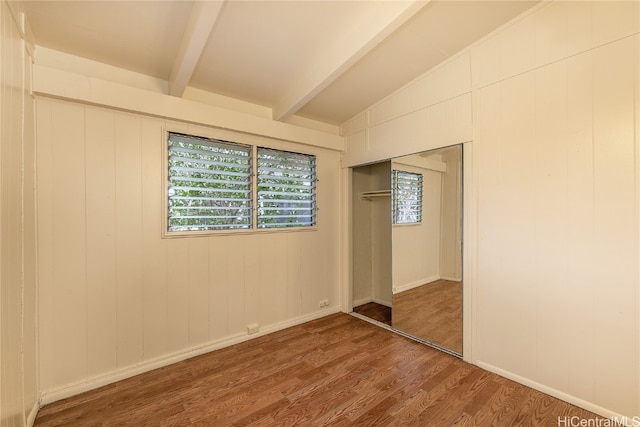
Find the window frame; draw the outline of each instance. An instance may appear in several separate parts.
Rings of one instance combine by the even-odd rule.
[[[289,147],[276,144],[268,138],[255,135],[242,135],[231,132],[222,132],[223,135],[205,134],[167,128],[163,128],[162,137],[162,173],[160,190],[162,206],[161,213],[161,238],[176,238],[255,234],[317,231],[319,220],[318,193],[319,184],[318,171],[318,153],[294,151]],[[169,140],[170,134],[176,134],[197,139],[216,141],[227,144],[250,147],[251,179],[250,177],[251,215],[250,228],[203,230],[169,231],[169,198],[168,194],[169,172]],[[313,156],[315,160],[315,201],[314,205],[315,223],[310,226],[295,226],[258,228],[258,211],[257,207],[258,199],[258,148],[286,152],[306,156]],[[240,140],[244,142],[236,142]]]
[[[262,229],[306,228],[315,226],[317,222],[317,184],[318,180],[317,175],[317,156],[315,155],[271,148],[262,146],[256,147],[255,169],[256,171],[255,182],[256,191],[255,206],[256,216],[255,229]],[[272,152],[280,154],[291,154],[289,161],[302,164],[309,163],[310,167],[309,169],[311,177],[309,180],[310,200],[293,200],[297,196],[293,195],[291,199],[286,200],[287,202],[301,205],[309,203],[309,208],[298,207],[300,208],[285,207],[281,210],[294,210],[309,211],[311,220],[309,225],[291,225],[291,223],[283,222],[275,226],[268,226],[269,222],[261,222],[261,218],[268,218],[268,215],[261,216],[259,212],[263,209],[270,209],[277,210],[277,207],[267,207],[261,206],[261,203],[277,203],[275,199],[265,198],[261,198],[261,179],[277,181],[278,177],[269,174],[261,175],[260,171],[261,165],[261,151]],[[299,174],[305,170],[300,170],[282,168],[283,171],[288,171],[293,174]],[[294,181],[307,182],[303,178],[297,177],[291,177]],[[284,184],[272,183],[276,187],[283,185],[287,187],[292,188],[291,184]],[[272,160],[272,165],[281,162],[278,160]],[[294,186],[302,189],[304,186]]]
[[[424,212],[424,174],[400,169],[392,169],[391,176],[392,187],[391,190],[391,212],[392,226],[414,226],[421,225],[422,223]],[[398,204],[398,195],[397,197],[398,189],[398,174],[402,174],[418,176],[420,185],[419,192],[419,218],[417,221],[407,222],[398,222],[398,214],[399,212],[397,208]]]

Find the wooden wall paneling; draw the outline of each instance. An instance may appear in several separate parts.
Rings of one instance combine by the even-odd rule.
[[[322,246],[335,249],[324,251],[325,265],[331,267],[331,274],[326,276],[324,285],[327,293],[325,298],[329,298],[329,307],[341,307],[341,293],[343,288],[349,286],[342,282],[342,266],[348,262],[349,256],[341,246],[332,244],[335,242],[340,242],[344,233],[343,228],[344,224],[342,220],[349,209],[343,204],[345,190],[343,186],[343,170],[341,166],[339,153],[330,153],[331,157],[325,160],[326,168],[320,169],[320,177],[322,181],[318,183],[318,191],[324,196],[318,199],[321,204],[318,214],[318,226],[322,228]]]
[[[166,240],[167,304],[167,350],[170,352],[176,352],[188,347],[189,321],[189,299],[188,288],[189,280],[188,239],[180,238]]]
[[[345,137],[346,151],[342,158],[343,163],[350,164],[352,163],[348,160],[353,157],[357,158],[365,156],[367,151],[368,143],[368,131],[365,129],[349,135]]]
[[[189,296],[189,345],[193,346],[207,342],[209,338],[209,268],[208,263],[209,259],[207,238],[196,238],[188,239],[188,265],[185,267],[189,269],[188,280],[188,287],[187,291]]]
[[[555,61],[568,57],[568,40],[569,32],[568,25],[569,5],[565,2],[559,2],[553,2],[542,8],[534,15],[535,25],[535,51],[534,57],[537,65],[549,64]]]
[[[478,360],[495,360],[502,364],[505,354],[493,344],[491,335],[494,330],[502,337],[499,312],[490,309],[493,300],[500,297],[501,270],[495,264],[502,264],[501,242],[500,227],[504,211],[501,207],[501,174],[500,163],[501,128],[500,124],[501,106],[500,100],[501,92],[498,84],[481,89],[474,98],[476,104],[477,124],[474,150],[477,154],[477,163],[473,163],[477,176],[477,248],[475,253],[477,269],[476,284],[476,309],[477,347],[474,351]]]
[[[117,304],[117,362],[119,367],[132,365],[141,362],[143,353],[142,290],[142,208],[141,139],[140,118],[129,113],[115,113],[115,125],[116,191],[118,195],[116,201],[116,270]]]
[[[287,263],[287,314],[290,319],[301,315],[301,289],[303,280],[302,269],[302,265],[304,261],[304,255],[300,249],[301,233],[290,233],[287,237],[287,251],[286,255]]]
[[[318,243],[321,238],[319,234],[315,232],[305,232],[300,234],[304,250],[304,262],[302,268],[302,276],[310,279],[304,280],[301,286],[302,305],[301,307],[302,313],[307,314],[315,312],[319,310],[319,303],[324,295],[325,277],[330,273],[330,269],[323,261],[324,246]]]
[[[567,8],[566,15],[567,49],[567,57],[575,54],[586,51],[591,48],[593,44],[592,23],[593,2],[586,1],[584,2],[573,2],[571,3],[557,2]]]
[[[365,112],[363,112],[343,124],[340,129],[342,135],[345,136],[354,134],[363,130],[367,127],[368,123],[367,122],[367,118],[368,114]]]
[[[55,102],[52,117],[52,134],[53,192],[52,196],[53,240],[53,284],[50,318],[54,326],[49,358],[51,365],[47,367],[53,370],[53,378],[56,385],[64,385],[77,380],[79,376],[85,376],[88,368],[87,354],[86,271],[86,225],[85,144],[84,107],[75,104]]]
[[[476,88],[480,88],[499,80],[501,75],[500,37],[492,36],[472,47],[470,52],[471,58],[471,73],[472,87]]]
[[[595,357],[595,370],[596,400],[600,405],[625,414],[632,414],[637,410],[638,386],[632,373],[638,369],[637,360],[632,357],[619,358],[619,354],[634,355],[634,342],[637,338],[636,322],[638,315],[634,297],[638,287],[636,272],[638,263],[637,242],[631,237],[638,220],[634,202],[636,195],[635,181],[634,100],[633,87],[637,80],[634,70],[634,38],[626,38],[593,51],[594,66],[593,93],[594,123],[594,203],[595,258],[597,262],[594,274],[597,283],[595,297],[601,311],[594,329]]]
[[[592,22],[593,46],[596,47],[619,39],[630,35],[638,31],[636,20],[636,12],[637,2],[633,1],[597,1],[592,3]]]
[[[88,375],[106,374],[117,367],[117,319],[116,258],[116,162],[115,117],[112,111],[86,107],[86,122],[85,158],[86,166],[86,211],[87,217],[86,236],[87,338]]]
[[[228,253],[227,259],[228,263],[227,301],[228,307],[228,335],[246,334],[246,329],[247,325],[246,318],[246,274],[246,270],[253,267],[247,263],[246,251],[247,239],[250,236],[232,236],[233,238],[226,239],[226,245]]]
[[[53,168],[52,150],[53,146],[52,100],[39,98],[36,102],[37,119],[36,124],[36,138],[37,199],[38,269],[38,321],[39,377],[40,387],[46,389],[52,387],[55,383],[52,357],[55,346],[53,300],[55,296],[55,289],[53,283]]]
[[[272,273],[272,281],[274,289],[261,289],[261,294],[263,299],[267,300],[267,294],[272,294],[273,308],[272,312],[275,317],[274,319],[266,318],[264,323],[275,323],[284,321],[289,318],[287,315],[287,292],[288,288],[287,277],[287,263],[288,265],[287,243],[288,235],[284,233],[279,233],[271,236],[272,246],[278,262],[274,262]],[[262,258],[267,254],[262,251]]]
[[[260,254],[259,236],[243,236],[244,246],[244,265],[245,297],[245,326],[254,323],[262,324],[262,317],[263,303],[260,299],[260,287],[265,286],[271,290],[273,283],[261,283],[260,266]]]
[[[499,222],[491,224],[490,232],[498,236],[495,244],[499,245],[500,258],[483,260],[498,270],[499,280],[491,284],[503,301],[509,301],[509,305],[493,301],[483,309],[501,311],[499,325],[495,325],[502,331],[501,336],[492,338],[493,346],[503,347],[500,351],[510,355],[499,355],[500,359],[504,358],[504,368],[522,375],[530,375],[535,364],[535,342],[530,338],[536,334],[535,320],[539,295],[536,290],[535,275],[535,253],[532,248],[535,238],[534,194],[535,190],[535,130],[535,75],[528,73],[500,82],[500,145],[483,148],[483,155],[499,158],[500,179],[499,196],[491,212]],[[509,342],[509,352],[503,346]],[[529,274],[523,275],[524,270]]]
[[[167,291],[167,261],[166,240],[161,238],[163,207],[164,184],[162,180],[162,160],[164,139],[163,122],[156,119],[141,117],[142,154],[141,158],[142,184],[142,284],[143,300],[142,304],[143,318],[143,339],[144,359],[148,360],[167,353],[168,306]]]
[[[568,181],[567,171],[568,159],[566,136],[567,132],[567,69],[566,60],[540,68],[534,72],[536,80],[535,119],[536,117],[534,162],[535,178],[535,240],[531,243],[536,255],[532,258],[535,263],[535,282],[528,285],[535,287],[539,302],[537,322],[536,341],[538,364],[538,372],[531,377],[541,383],[559,390],[566,390],[567,385],[566,373],[571,362],[567,356],[567,341],[565,337],[571,334],[564,310],[572,297],[567,290],[567,267],[569,247],[567,232],[569,219],[567,211]]]
[[[0,351],[0,424],[10,426],[20,426],[24,424],[25,412],[30,411],[25,406],[24,348],[23,343],[26,331],[23,309],[26,282],[23,273],[25,259],[24,222],[25,196],[29,194],[23,182],[25,160],[26,142],[23,134],[24,90],[23,82],[24,64],[24,51],[19,31],[13,13],[17,18],[19,12],[10,6],[17,6],[4,2],[0,6],[0,38],[1,47],[0,72],[0,153],[0,317],[2,347]]]
[[[595,285],[594,270],[596,263],[594,254],[594,192],[593,123],[593,60],[591,51],[567,60],[567,105],[572,106],[566,111],[567,177],[567,241],[572,243],[571,250],[567,251],[567,291],[570,297],[563,311],[566,317],[567,327],[571,332],[565,339],[567,356],[571,361],[567,369],[567,389],[569,393],[587,401],[594,401],[594,360],[593,331],[598,318],[592,314],[597,312],[595,297]]]
[[[445,132],[445,141],[449,141],[452,145],[459,143],[468,142],[473,140],[473,113],[472,106],[473,104],[471,91],[447,101],[445,105],[445,112],[447,119],[447,126]]]
[[[258,241],[260,255],[259,264],[255,266],[259,271],[259,286],[257,298],[260,302],[260,322],[265,325],[272,324],[285,319],[286,307],[286,270],[282,267],[286,265],[286,236],[276,233],[272,234],[264,234],[260,235]]]
[[[23,128],[24,160],[23,170],[24,224],[23,238],[24,242],[24,291],[23,326],[22,330],[23,340],[24,412],[28,424],[30,416],[35,417],[31,411],[38,406],[37,351],[37,245],[36,176],[35,163],[36,159],[35,134],[35,101],[31,93],[31,69],[32,58],[26,48],[23,64],[24,75],[23,86],[24,108]]]
[[[536,25],[537,14],[533,14],[525,17],[507,27],[499,34],[500,42],[500,64],[501,78],[503,79],[511,77],[534,68],[536,64],[535,50],[536,44]]]
[[[228,296],[231,291],[229,288],[230,281],[228,240],[232,237],[228,236],[218,236],[208,239],[209,248],[208,252],[209,256],[209,260],[207,264],[209,268],[208,282],[209,290],[209,328],[210,340],[214,341],[225,337],[228,333],[229,311]]]
[[[166,254],[167,306],[167,349],[169,353],[177,352],[188,347],[189,319],[188,311],[189,307],[188,283],[189,272],[187,267],[188,263],[188,239],[183,238],[165,239]],[[164,124],[168,130],[189,133],[189,125],[175,121],[168,121]]]

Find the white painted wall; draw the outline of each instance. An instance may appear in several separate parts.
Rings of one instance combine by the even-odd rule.
[[[391,163],[387,161],[375,164],[354,168],[352,176],[352,240],[353,244],[352,253],[352,297],[353,307],[373,301],[387,306],[392,306],[392,261],[391,198],[389,194],[382,197],[363,198],[361,193],[371,191],[390,190],[391,180]]]
[[[442,160],[447,166],[442,178],[441,236],[440,243],[440,278],[456,281],[462,280],[462,185],[461,178],[462,156],[462,148],[459,146],[442,152]]]
[[[639,255],[640,191],[640,2],[546,2],[525,13],[454,58],[353,119],[342,128],[348,144],[342,165],[349,166],[473,140],[465,191],[465,315],[471,326],[465,322],[465,358],[469,361],[603,415],[640,416],[640,259]]]
[[[0,1],[0,219],[0,322],[1,326],[0,339],[0,427],[32,425],[37,409],[38,394],[36,372],[36,286],[34,152],[35,143],[33,131],[34,122],[33,109],[34,104],[30,92],[31,50],[26,48],[27,29],[21,23],[21,3]]]
[[[264,333],[339,310],[340,269],[339,222],[341,209],[339,155],[337,151],[137,114],[44,97],[37,98],[37,129],[40,383],[44,403],[139,372],[247,338],[246,326],[257,322]],[[163,205],[162,158],[164,129],[316,154],[318,171],[318,227],[312,231],[281,231],[188,238],[161,239],[161,220]],[[319,309],[319,301],[329,299],[329,308]],[[288,131],[293,139],[297,135],[294,127]]]
[[[352,176],[352,197],[351,204],[352,216],[351,241],[353,242],[352,253],[352,306],[358,306],[373,301],[372,274],[372,241],[371,218],[372,201],[361,197],[361,193],[371,191],[371,166],[363,166],[353,169]]]

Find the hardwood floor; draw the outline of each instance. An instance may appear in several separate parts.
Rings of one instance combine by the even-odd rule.
[[[353,311],[357,313],[387,325],[391,325],[392,321],[392,308],[375,302],[371,302],[353,308]]]
[[[468,364],[456,358],[346,314],[341,313],[268,335],[143,374],[43,407],[37,417],[35,426],[367,426],[557,426],[558,417],[573,416],[590,419],[596,416],[586,411]]]
[[[393,313],[392,326],[411,335],[453,351],[462,355],[462,283],[446,280],[438,280],[410,290],[393,295]]]

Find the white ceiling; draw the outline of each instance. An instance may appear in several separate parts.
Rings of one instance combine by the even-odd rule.
[[[39,1],[27,0],[25,8],[37,45],[79,56],[169,81],[171,95],[182,96],[185,85],[271,108],[275,119],[282,120],[294,114],[332,124],[340,124],[537,3],[539,0],[484,1],[435,0],[431,1],[372,0],[206,1]]]

